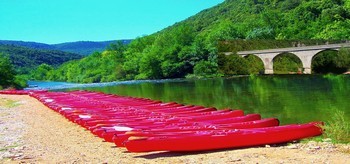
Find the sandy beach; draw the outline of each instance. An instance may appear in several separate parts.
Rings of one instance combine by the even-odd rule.
[[[184,153],[161,152],[141,153],[128,153],[125,148],[117,148],[113,143],[103,142],[101,138],[96,137],[88,131],[73,123],[68,121],[62,116],[48,108],[35,99],[28,96],[0,95],[0,163],[345,163],[350,161],[350,145],[339,144],[335,145],[326,140],[323,142],[294,143],[281,145],[267,145],[260,147],[200,152]]]

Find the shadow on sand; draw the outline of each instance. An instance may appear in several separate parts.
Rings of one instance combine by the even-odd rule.
[[[239,150],[253,148],[262,148],[267,146],[265,145],[261,146],[248,147],[240,148],[231,148],[215,150],[206,151],[202,151],[184,152],[163,152],[165,151],[159,152],[154,152],[143,155],[136,156],[133,158],[155,159],[159,158],[170,157],[188,156],[202,154],[207,154],[219,152],[226,151]],[[269,145],[269,147],[277,147],[286,146],[289,144],[287,143],[281,143],[283,144],[279,144]],[[127,151],[126,151],[123,153],[131,153]]]

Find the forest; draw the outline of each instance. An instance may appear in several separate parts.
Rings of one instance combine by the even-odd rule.
[[[78,59],[80,59],[84,56],[78,54],[63,52],[64,51],[50,50],[46,50],[29,48],[20,46],[10,45],[4,45],[0,44],[0,53],[3,53],[4,55],[8,55],[12,62],[18,74],[27,74],[37,67],[41,64],[48,64],[53,66],[56,67],[67,61]]]
[[[177,23],[151,35],[136,38],[128,45],[117,42],[110,45],[105,52],[96,52],[80,60],[69,61],[58,67],[46,63],[39,66],[30,75],[32,79],[41,80],[66,81],[84,83],[139,79],[151,79],[203,77],[217,77],[241,74],[257,74],[263,69],[261,60],[251,55],[246,58],[242,58],[237,55],[224,56],[221,52],[258,49],[277,48],[299,45],[311,45],[323,43],[334,43],[350,40],[350,0],[344,0],[228,0],[212,8],[203,11],[183,21]],[[348,49],[343,49],[339,52],[326,51],[316,56],[312,63],[314,73],[340,73],[349,69],[350,65],[350,54]],[[275,72],[280,73],[296,72],[301,67],[301,63],[294,55],[284,54],[275,58]]]

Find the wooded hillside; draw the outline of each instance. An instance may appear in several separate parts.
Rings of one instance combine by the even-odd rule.
[[[145,79],[176,78],[196,76],[203,76],[207,77],[227,75],[258,73],[262,68],[260,60],[253,57],[241,58],[234,55],[228,57],[219,55],[219,43],[223,41],[242,40],[265,40],[264,46],[259,45],[261,49],[276,46],[276,42],[291,44],[291,42],[302,40],[319,40],[324,43],[330,40],[350,40],[350,0],[345,0],[228,0],[212,8],[203,11],[183,21],[151,35],[135,39],[128,45],[117,44],[104,53],[96,54],[94,58],[86,58],[80,61],[65,64],[57,70],[53,70],[48,77],[43,78],[53,80],[65,80],[75,82],[92,82],[134,79]],[[102,74],[97,73],[92,70],[83,72],[76,68],[89,68],[95,62],[94,68],[100,72],[108,72],[113,70],[114,77],[108,78],[98,77]],[[282,66],[288,64],[293,66],[293,70],[300,67],[293,58],[288,58],[280,64],[275,64]],[[71,74],[79,75],[85,78],[74,78]],[[246,44],[259,44],[259,42],[248,42]],[[107,59],[114,61],[98,63]],[[248,45],[256,48],[258,45]],[[247,48],[247,45],[239,45]],[[111,56],[103,54],[115,54]],[[86,80],[88,78],[94,80]]]

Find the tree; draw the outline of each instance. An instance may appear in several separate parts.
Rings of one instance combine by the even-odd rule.
[[[246,60],[242,57],[241,57],[236,54],[232,54],[234,55],[226,56],[226,61],[223,67],[221,68],[223,72],[227,75],[234,75],[249,74],[249,71],[247,65],[248,65]]]
[[[208,34],[207,38],[206,39],[208,43],[214,43],[221,40],[232,40],[242,38],[244,38],[244,35],[242,34],[240,28],[239,30],[232,21],[228,20],[224,20],[218,24],[211,30],[207,32]]]
[[[41,64],[36,70],[32,72],[32,78],[34,78],[36,80],[43,80],[48,79],[49,72],[53,70],[53,67],[47,64]]]
[[[263,27],[265,28],[256,28],[251,31],[247,34],[247,39],[274,39],[274,32],[272,28],[268,27]]]
[[[13,66],[9,58],[9,57],[6,56],[0,53],[0,87],[5,88],[11,86],[13,86],[15,83],[15,76],[16,74]]]
[[[326,27],[315,36],[316,39],[320,39],[335,40],[350,39],[350,28],[349,30],[350,24],[350,20],[345,20],[347,21],[335,21],[334,23],[326,25]]]
[[[341,48],[340,51],[339,51],[335,62],[338,67],[345,68],[349,70],[350,68],[350,49],[348,48]]]
[[[124,60],[124,53],[127,48],[127,44],[126,46],[122,41],[118,41],[115,43],[110,44],[107,48],[108,51],[111,51],[116,52],[117,58],[117,62],[118,62],[122,63]]]
[[[264,69],[264,65],[261,59],[258,57],[254,55],[249,55],[244,59],[248,62],[247,63],[249,74],[257,74],[261,73]]]
[[[195,66],[194,69],[194,73],[196,76],[203,77],[211,77],[217,75],[218,71],[218,67],[217,63],[201,60],[203,61],[198,62]]]
[[[146,54],[141,58],[140,63],[140,71],[139,69],[140,74],[136,76],[136,79],[158,79],[162,78],[161,66],[161,62],[158,57],[157,55],[159,54],[152,52],[147,54]]]
[[[348,10],[350,10],[350,0],[345,0],[345,2],[344,7]]]

